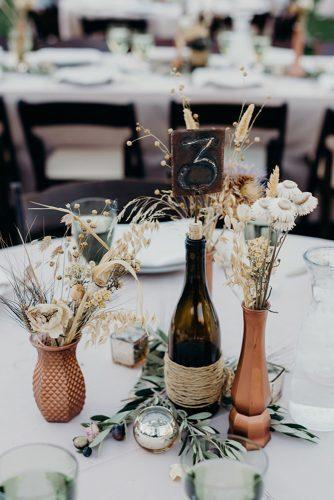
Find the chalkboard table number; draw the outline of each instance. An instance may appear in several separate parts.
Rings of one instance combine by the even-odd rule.
[[[224,154],[225,132],[222,128],[203,129],[174,131],[172,134],[172,157],[173,191],[174,195],[199,195],[220,192],[223,187],[223,176]]]

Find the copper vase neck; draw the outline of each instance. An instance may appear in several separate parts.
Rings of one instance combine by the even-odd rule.
[[[80,339],[75,340],[75,341],[70,344],[68,344],[61,346],[48,346],[42,343],[39,343],[33,340],[33,338],[31,335],[30,340],[31,344],[38,350],[42,351],[51,352],[61,352],[69,350],[75,350],[80,340]]]

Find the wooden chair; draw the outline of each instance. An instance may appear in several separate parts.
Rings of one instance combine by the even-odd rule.
[[[295,26],[299,16],[289,13],[286,9],[282,14],[274,19],[272,39],[272,45],[278,47],[287,48],[291,48],[292,39]]]
[[[37,43],[43,41],[45,41],[59,38],[58,9],[59,8],[55,5],[45,8],[31,10],[29,13],[29,17],[31,20],[35,29],[37,39]]]
[[[23,193],[17,188],[16,193],[17,220],[22,233],[25,237],[29,232],[29,237],[33,239],[45,235],[49,235],[60,236],[64,234],[64,225],[60,223],[61,214],[54,211],[45,210],[41,211],[32,210],[36,206],[32,202],[61,207],[78,199],[89,197],[96,197],[117,200],[119,212],[121,211],[128,202],[139,196],[153,196],[155,189],[170,189],[170,183],[159,180],[148,180],[126,179],[124,180],[118,180],[102,182],[86,182],[68,183],[56,186],[49,187],[43,191],[28,193]],[[122,222],[129,222],[126,219]]]
[[[269,131],[276,131],[277,137],[270,139],[266,148],[266,163],[267,175],[269,175],[275,166],[279,165],[283,171],[282,167],[285,143],[287,112],[287,105],[283,104],[279,106],[265,106],[262,110],[257,119],[254,128],[255,130],[259,129]],[[211,103],[192,104],[192,111],[199,115],[200,124],[203,126],[210,125],[226,125],[231,126],[232,124],[240,114],[241,105],[225,103],[221,104]],[[182,107],[181,103],[172,102],[170,110],[170,127],[176,129],[184,126]],[[254,117],[260,111],[260,106],[255,106]]]
[[[105,34],[107,30],[111,27],[125,27],[132,31],[146,33],[148,28],[148,23],[146,19],[123,19],[119,18],[97,19],[92,19],[82,18],[82,25],[83,31],[86,36],[90,36],[96,34]]]
[[[14,211],[11,206],[11,192],[10,187],[11,183],[18,180],[18,172],[15,152],[10,131],[6,108],[3,99],[0,98],[0,214],[0,234],[7,244],[14,239],[15,241],[15,234],[13,230],[15,218],[14,215]]]
[[[334,195],[333,177],[334,159],[334,110],[328,109],[325,114],[323,123],[316,152],[315,159],[310,163],[311,167],[311,172],[309,180],[308,190],[312,192],[318,192],[320,195],[320,236],[334,238],[333,225],[331,222],[331,214],[332,202]]]
[[[133,140],[137,137],[136,126],[137,119],[134,104],[110,104],[75,102],[59,102],[31,103],[20,101],[18,106],[26,141],[27,148],[29,152],[35,175],[37,190],[42,190],[56,182],[47,178],[46,171],[47,152],[45,143],[35,132],[36,127],[43,128],[54,126],[98,126],[103,127],[129,129],[130,135],[127,140]],[[127,141],[123,142],[124,159],[124,169],[125,177],[144,177],[144,166],[139,142],[135,142],[131,148],[126,146]],[[57,179],[56,183],[65,181],[62,179]]]

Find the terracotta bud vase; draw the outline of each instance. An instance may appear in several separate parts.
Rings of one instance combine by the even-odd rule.
[[[78,341],[62,347],[52,347],[46,346],[32,342],[38,353],[38,358],[33,377],[33,389],[34,395],[37,405],[43,416],[49,422],[54,422],[63,423],[68,422],[81,412],[85,401],[85,383],[84,378],[76,357],[76,350]]]
[[[213,283],[213,263],[214,259],[213,257],[213,253],[212,251],[210,252],[206,252],[206,261],[205,259],[206,267],[206,275],[207,287],[210,294],[212,297]]]
[[[234,434],[246,437],[255,442],[262,447],[266,445],[270,439],[270,416],[267,408],[270,402],[270,388],[267,369],[265,351],[265,329],[268,312],[268,310],[252,310],[243,306],[244,330],[242,348],[235,378],[232,388],[232,396],[233,406],[231,410],[229,418],[230,424],[230,432]]]

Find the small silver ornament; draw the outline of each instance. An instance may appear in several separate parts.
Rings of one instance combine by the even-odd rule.
[[[168,408],[161,406],[151,406],[142,410],[135,419],[133,427],[134,438],[141,447],[154,453],[161,453],[169,449],[174,443],[178,435],[179,429],[175,418],[172,413]]]

